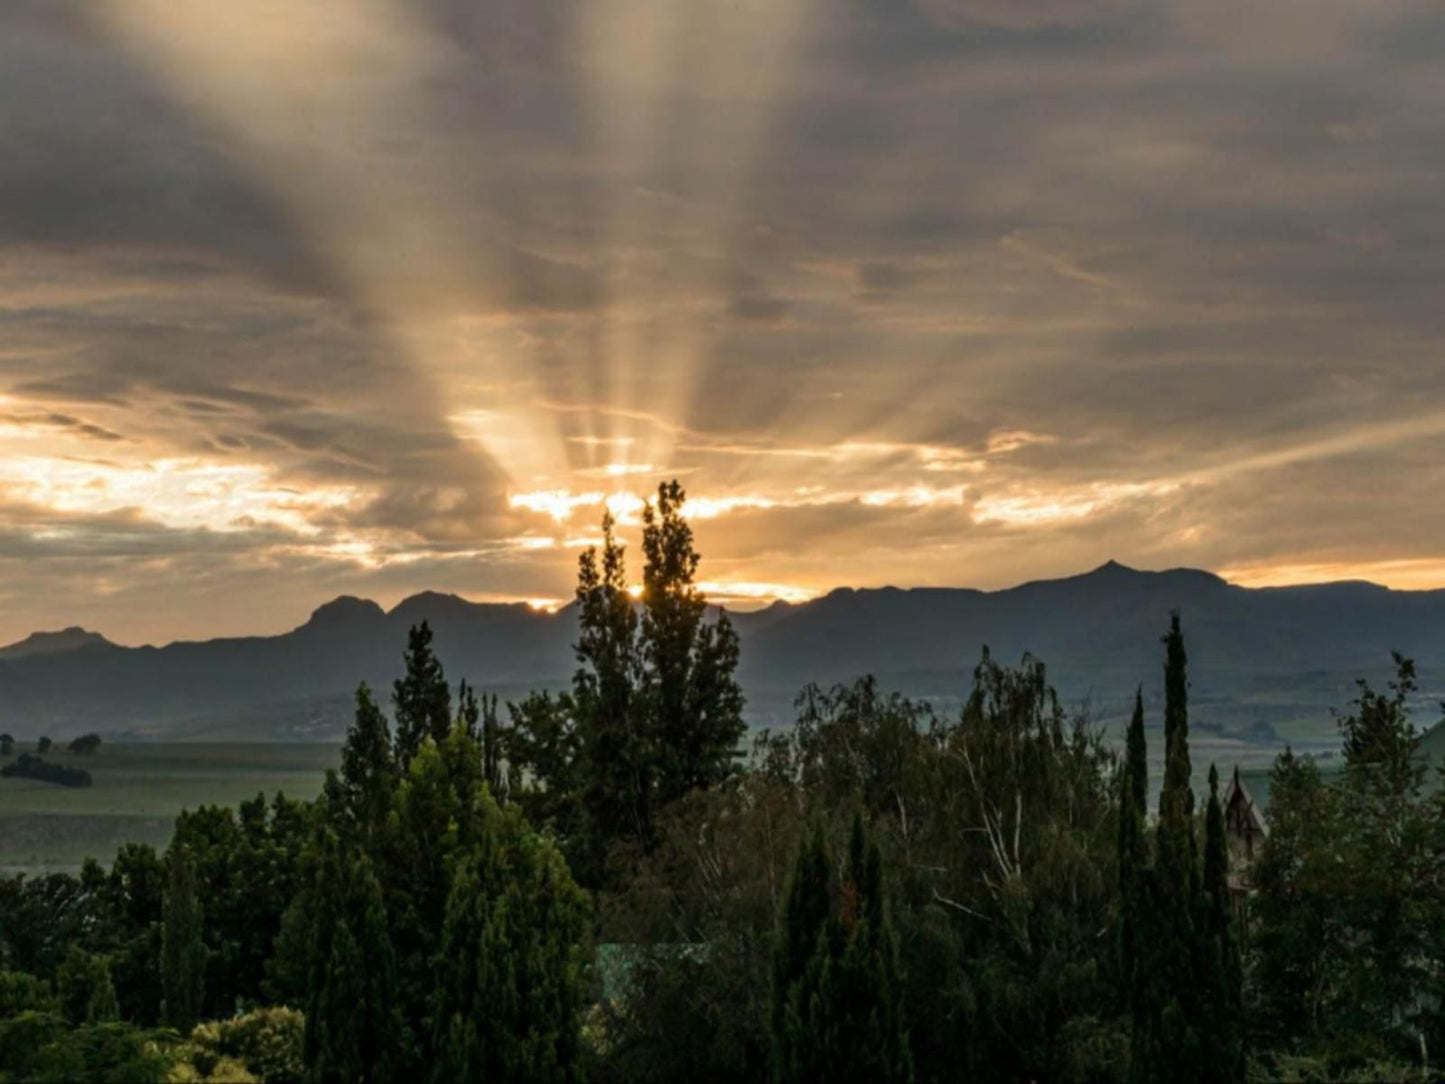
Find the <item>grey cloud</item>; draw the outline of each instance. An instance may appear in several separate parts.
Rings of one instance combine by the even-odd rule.
[[[918,0],[922,9],[946,27],[961,29],[973,23],[984,23],[1012,29],[1027,29],[1052,26],[1078,26],[1113,16],[1139,6],[1142,0]]]
[[[1266,12],[1231,0],[929,0],[806,5],[795,45],[768,71],[729,66],[710,32],[733,8],[675,5],[656,63],[620,72],[589,53],[580,3],[434,0],[407,8],[425,46],[395,85],[381,79],[365,141],[318,133],[317,161],[352,161],[357,172],[328,196],[363,207],[344,246],[301,212],[286,183],[250,167],[244,144],[75,6],[23,3],[0,15],[0,274],[5,284],[0,389],[58,428],[265,465],[287,484],[364,485],[374,498],[317,519],[323,529],[406,537],[416,572],[372,573],[385,585],[565,594],[571,564],[553,552],[497,557],[466,573],[447,555],[542,525],[506,507],[508,489],[562,483],[521,478],[451,431],[457,410],[492,409],[551,424],[538,399],[579,408],[555,423],[558,438],[635,438],[634,445],[567,444],[570,466],[585,471],[652,446],[702,494],[814,484],[843,492],[944,481],[904,453],[858,464],[708,454],[706,444],[922,442],[978,451],[995,428],[1025,428],[1057,439],[1019,449],[968,484],[982,494],[1133,482],[1321,439],[1379,419],[1445,408],[1439,176],[1445,162],[1435,76],[1445,20],[1425,6],[1286,1]],[[699,528],[730,575],[757,580],[862,581],[901,567],[922,582],[991,582],[1069,570],[1113,556],[1173,564],[1278,559],[1318,549],[1310,525],[1337,523],[1340,552],[1427,551],[1440,526],[1397,479],[1439,473],[1408,443],[1219,479],[1040,530],[973,522],[968,505],[925,509],[849,504],[730,513]],[[100,547],[146,547],[200,581],[214,537],[151,533],[143,523],[82,521],[74,529]],[[246,561],[281,543],[241,531],[216,559],[216,600],[258,580]],[[288,584],[365,585],[368,573],[275,553],[265,559]],[[394,203],[366,209],[366,170],[394,179]],[[643,29],[665,0],[616,1]],[[413,320],[439,328],[418,345],[399,326]],[[416,230],[372,230],[372,213]],[[682,435],[627,414],[657,412]]]

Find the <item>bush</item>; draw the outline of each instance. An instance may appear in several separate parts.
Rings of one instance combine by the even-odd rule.
[[[247,1067],[235,1059],[224,1057],[216,1058],[194,1047],[187,1046],[180,1048],[180,1057],[171,1068],[169,1075],[165,1078],[168,1084],[255,1084],[261,1079],[249,1071]]]
[[[105,1084],[154,1084],[167,1079],[174,1059],[145,1032],[121,1023],[107,1023],[70,1029],[56,1014],[28,1012],[0,1024],[0,1080],[46,1084],[84,1080]]]
[[[191,1045],[217,1059],[217,1065],[228,1060],[242,1065],[265,1084],[300,1084],[304,1076],[302,1049],[305,1017],[301,1012],[285,1007],[259,1009],[228,1020],[197,1025],[190,1038]],[[216,1078],[216,1069],[210,1069],[211,1078]]]
[[[0,970],[0,1019],[11,1017],[25,1012],[52,1012],[57,1008],[50,984],[25,972]]]

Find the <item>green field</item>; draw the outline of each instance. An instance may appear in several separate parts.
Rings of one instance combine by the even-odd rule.
[[[269,796],[279,790],[290,797],[313,798],[320,790],[325,769],[339,764],[338,744],[286,743],[129,743],[104,745],[92,756],[74,756],[57,747],[45,759],[91,771],[94,782],[91,788],[73,788],[24,779],[0,778],[0,872],[76,870],[87,856],[107,863],[121,842],[136,841],[163,847],[169,840],[177,812],[206,804],[234,805],[263,791]],[[19,745],[15,753],[36,751],[32,745]]]

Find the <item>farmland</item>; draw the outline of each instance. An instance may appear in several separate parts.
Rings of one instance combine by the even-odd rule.
[[[121,842],[147,842],[162,848],[169,840],[177,813],[205,804],[235,805],[263,791],[269,796],[280,790],[289,797],[313,798],[319,792],[325,769],[338,764],[339,746],[330,743],[108,743],[92,756],[75,756],[58,748],[45,756],[48,761],[84,768],[93,775],[93,786],[79,789],[23,779],[0,779],[0,872],[74,871],[89,856],[107,863]],[[18,745],[15,752],[35,752],[33,745]]]

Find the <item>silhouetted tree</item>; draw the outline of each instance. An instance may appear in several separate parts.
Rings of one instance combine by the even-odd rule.
[[[1143,1011],[1135,1014],[1129,1072],[1134,1081],[1206,1079],[1205,1061],[1212,1055],[1203,1046],[1197,1000],[1201,950],[1196,923],[1200,885],[1188,743],[1187,658],[1178,613],[1165,637],[1165,765],[1156,836],[1156,858],[1152,876],[1146,928],[1140,930],[1136,973],[1142,976],[1148,988],[1133,992]]]
[[[1148,935],[1151,907],[1152,875],[1147,834],[1147,755],[1143,699],[1141,687],[1136,693],[1136,702],[1127,732],[1124,762],[1121,770],[1118,849],[1120,905],[1120,971],[1127,990],[1127,1003],[1137,1028],[1147,1026],[1141,1018],[1150,1011],[1148,977],[1143,968],[1142,938]]]
[[[390,813],[396,785],[396,763],[387,721],[366,684],[362,683],[357,690],[355,715],[342,749],[340,774],[345,807],[364,847],[374,847]]]
[[[53,742],[51,738],[47,736],[42,736],[37,743],[37,750],[39,754],[43,755],[50,752],[53,747]]]
[[[644,508],[642,590],[636,599],[627,584],[625,554],[610,513],[603,516],[603,546],[587,550],[579,559],[577,667],[570,694],[553,698],[541,693],[512,708],[514,722],[506,740],[512,781],[528,786],[520,797],[529,813],[552,827],[564,841],[571,865],[582,883],[595,887],[603,882],[608,848],[622,842],[646,852],[655,844],[655,812],[692,790],[713,785],[733,773],[742,731],[742,696],[734,675],[739,660],[738,640],[725,615],[713,624],[705,621],[706,601],[694,582],[699,560],[690,529],[681,515],[686,496],[677,482],[660,485],[657,500]]]
[[[681,484],[675,480],[659,485],[656,501],[644,507],[642,546],[645,559],[642,598],[641,645],[651,741],[659,756],[656,769],[659,802],[671,802],[693,789],[714,785],[731,773],[745,726],[742,716],[743,695],[734,675],[739,661],[739,641],[725,613],[714,623],[705,622],[706,599],[694,583],[700,557],[694,546],[692,529],[681,513],[686,497]]]
[[[393,711],[396,727],[393,744],[396,761],[402,772],[406,771],[425,738],[430,737],[437,745],[444,741],[452,723],[450,692],[441,665],[432,648],[433,636],[427,621],[410,629],[405,658],[405,675],[394,682]]]
[[[583,867],[596,880],[608,841],[620,839],[638,840],[646,845],[652,837],[652,806],[657,764],[639,694],[642,661],[637,635],[639,619],[626,586],[624,546],[616,540],[611,513],[603,515],[603,550],[588,549],[580,558],[577,592],[580,632],[575,651],[580,665],[574,676],[572,696],[585,769],[582,784],[582,803],[587,819],[588,838],[580,841]]]
[[[86,755],[93,754],[101,744],[101,738],[96,734],[92,732],[81,736],[71,741],[68,747],[71,753],[79,755]]]
[[[190,850],[184,844],[173,844],[168,854],[169,877],[164,902],[162,938],[162,965],[163,1013],[166,1023],[183,1032],[192,1028],[201,1014],[205,993],[206,950],[203,940],[203,921],[202,904],[197,892],[195,871]]]
[[[1219,796],[1217,767],[1211,765],[1209,776],[1210,796],[1206,811],[1202,909],[1203,915],[1204,958],[1201,977],[1202,1029],[1207,1056],[1205,1078],[1227,1084],[1244,1081],[1246,1070],[1242,1012],[1243,992],[1242,964],[1234,927],[1232,897],[1229,882],[1229,861],[1224,816]]]
[[[0,735],[0,756],[8,757],[13,755],[15,742],[13,736],[7,732]]]

